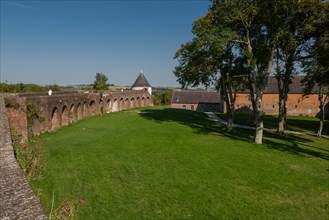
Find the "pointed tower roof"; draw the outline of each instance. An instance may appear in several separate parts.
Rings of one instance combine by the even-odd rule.
[[[142,71],[141,72],[140,74],[132,86],[133,87],[151,87],[151,86],[145,77]]]

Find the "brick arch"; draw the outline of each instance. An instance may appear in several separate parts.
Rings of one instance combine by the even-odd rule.
[[[63,105],[62,110],[62,115],[61,119],[62,123],[62,126],[68,125],[69,123],[69,111],[66,105]]]
[[[125,97],[124,105],[124,109],[126,109],[130,108],[130,102],[128,96],[126,99]]]
[[[103,113],[105,112],[104,107],[104,103],[103,99],[100,99],[98,104],[99,108],[99,112],[95,112],[98,113],[104,114]]]
[[[70,108],[69,115],[69,123],[74,123],[76,120],[77,116],[76,115],[76,111],[74,103],[73,105],[72,103]]]
[[[61,120],[58,108],[56,107],[55,106],[52,110],[51,115],[51,130],[56,130],[60,128],[61,126]]]
[[[124,99],[122,98],[120,98],[119,103],[119,111],[123,109],[124,107]]]
[[[145,97],[142,97],[141,102],[141,107],[144,107],[145,105]]]
[[[119,111],[119,105],[118,100],[119,99],[115,98],[112,105],[112,112],[116,112]]]
[[[141,107],[141,101],[140,97],[137,97],[136,100],[136,107]]]
[[[91,100],[89,104],[89,115],[91,116],[97,114],[96,106],[96,102],[93,100]]]
[[[133,96],[130,100],[130,106],[131,108],[135,108],[135,100]]]
[[[148,107],[151,103],[150,98],[148,95],[146,98],[146,104]]]
[[[76,110],[77,114],[77,120],[79,120],[83,118],[83,105],[82,107],[80,101],[77,105],[77,112]]]
[[[106,112],[109,113],[112,111],[112,103],[111,99],[108,99],[106,103]]]
[[[84,101],[84,103],[82,109],[83,113],[83,117],[87,117],[88,115],[88,108],[87,101]]]

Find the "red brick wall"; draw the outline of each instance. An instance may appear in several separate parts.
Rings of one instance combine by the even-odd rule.
[[[28,138],[28,127],[26,111],[26,99],[13,95],[6,95],[5,97],[4,95],[5,104],[7,104],[6,109],[7,114],[10,127],[13,130],[19,135],[19,141],[22,143],[26,142]],[[9,106],[8,102],[10,102]],[[12,107],[15,106],[16,104],[16,107]]]
[[[287,115],[295,115],[316,116],[319,112],[319,103],[317,94],[312,94],[304,96],[301,94],[289,94],[287,102]],[[277,115],[278,111],[279,95],[277,94],[264,94],[263,97],[262,104],[263,112],[270,115]],[[237,112],[247,113],[252,111],[252,107],[251,102],[249,99],[249,94],[237,94],[236,104],[235,107]],[[329,105],[328,102],[328,97],[326,97],[326,104],[327,116],[328,114]]]

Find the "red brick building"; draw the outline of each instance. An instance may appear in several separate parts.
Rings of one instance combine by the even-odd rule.
[[[190,110],[205,112],[223,112],[223,104],[219,93],[215,91],[196,91],[178,90],[173,92],[172,100],[171,104],[171,108],[185,109]]]
[[[221,99],[220,94],[214,91],[210,92],[204,91],[188,91],[174,91],[171,107],[176,108],[201,111],[209,111],[224,112],[226,111],[225,102]],[[317,116],[319,112],[318,88],[316,86],[309,95],[303,95],[303,88],[301,84],[302,77],[296,75],[292,80],[292,81],[288,95],[287,106],[287,114],[292,115]],[[262,109],[265,114],[274,115],[278,115],[278,110],[279,96],[278,92],[277,81],[274,77],[270,77],[266,88],[263,95]],[[241,113],[252,113],[252,107],[249,92],[245,91],[246,92],[239,92],[236,99],[235,108],[236,112]],[[329,116],[329,97],[325,95],[325,114],[328,119]]]

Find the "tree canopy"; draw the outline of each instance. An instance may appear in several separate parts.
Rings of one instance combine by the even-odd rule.
[[[249,91],[249,97],[252,103],[255,120],[255,143],[261,144],[263,133],[262,108],[262,98],[269,76],[274,71],[273,63],[276,57],[280,61],[286,73],[285,85],[289,87],[289,81],[293,71],[294,63],[300,54],[305,51],[312,38],[311,32],[313,28],[312,20],[316,11],[312,9],[318,5],[319,1],[278,0],[268,1],[240,0],[214,0],[206,15],[194,22],[192,32],[195,36],[191,41],[182,45],[175,56],[179,63],[174,72],[178,82],[184,87],[202,84],[206,86],[214,85],[221,90],[224,99],[229,100],[225,105],[231,105],[233,109],[226,111],[230,113],[234,112],[234,90],[247,88]],[[289,92],[286,88],[282,92]]]
[[[99,90],[107,90],[109,86],[108,79],[108,78],[105,74],[101,73],[96,73],[95,80],[93,86],[94,89]]]

